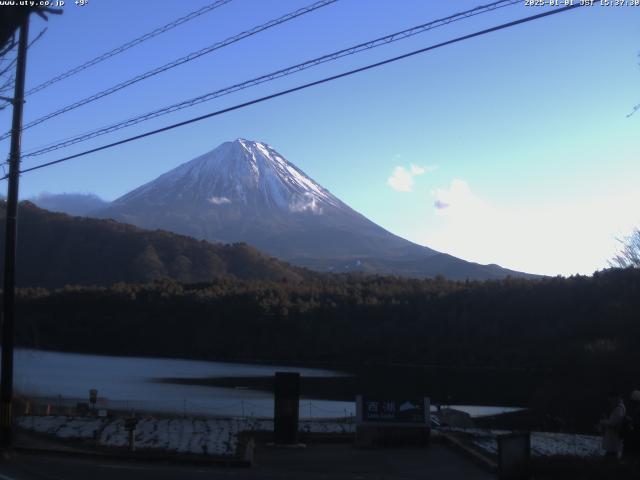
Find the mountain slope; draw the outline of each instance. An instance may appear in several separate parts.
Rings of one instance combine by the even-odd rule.
[[[119,282],[144,282],[168,277],[184,282],[205,282],[219,278],[299,281],[304,276],[305,272],[261,253],[246,244],[226,245],[217,245],[164,231],[148,231],[114,221],[75,217],[43,210],[28,202],[21,202],[19,213],[18,258],[17,282],[19,286],[61,287],[66,284],[109,285]],[[3,201],[0,205],[0,252],[4,249],[4,218],[7,204]],[[0,260],[0,269],[4,260],[3,256]]]
[[[441,274],[453,279],[476,278],[480,279],[499,278],[509,275],[523,275],[492,265],[481,265],[464,261],[405,240],[380,227],[349,207],[266,144],[240,139],[220,145],[214,150],[179,166],[116,200],[95,214],[147,228],[161,228],[197,238],[220,242],[246,242],[265,252],[295,264],[320,270],[341,272],[356,270],[423,277]]]

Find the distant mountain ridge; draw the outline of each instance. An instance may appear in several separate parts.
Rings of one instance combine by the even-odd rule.
[[[85,216],[93,212],[104,208],[108,206],[109,202],[102,199],[95,194],[81,193],[67,193],[55,194],[44,192],[36,196],[30,198],[27,200],[42,208],[54,212],[66,213],[70,215]]]
[[[165,231],[150,231],[109,220],[75,217],[43,210],[29,202],[20,202],[19,219],[17,285],[23,287],[61,287],[67,284],[108,286],[118,282],[139,283],[168,278],[187,283],[209,282],[218,279],[260,280],[297,282],[303,279],[307,272],[266,255],[245,244],[217,245]],[[0,202],[0,249],[4,249],[4,219],[6,212],[6,202]],[[5,258],[0,255],[0,269]]]

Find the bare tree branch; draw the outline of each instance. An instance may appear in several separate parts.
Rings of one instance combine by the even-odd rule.
[[[12,50],[16,45],[15,39],[15,35],[14,34],[14,38],[6,44],[4,48],[0,51],[0,57],[2,57]]]
[[[7,80],[0,86],[0,93],[10,90],[13,86],[14,80],[14,76],[10,75]],[[12,69],[14,68],[17,58],[18,57],[14,57],[6,66],[4,66],[0,72],[0,78],[6,74]],[[40,31],[32,41],[28,44],[27,48],[31,48],[35,43],[43,37],[47,30],[47,27],[46,27]],[[3,60],[2,55],[9,52],[15,43],[14,41],[10,46],[11,48],[5,48],[1,54],[0,52],[0,60]],[[0,106],[0,111],[7,107],[11,103],[5,103]]]
[[[618,239],[622,246],[621,250],[608,262],[611,267],[618,268],[640,268],[640,229],[636,228],[631,234],[622,239]]]

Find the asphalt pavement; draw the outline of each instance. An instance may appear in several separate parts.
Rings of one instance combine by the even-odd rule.
[[[179,464],[164,462],[149,463],[132,461],[116,461],[106,458],[92,458],[80,456],[25,453],[18,452],[0,460],[0,480],[104,480],[108,479],[127,480],[163,480],[178,479],[182,480],[223,479],[228,478],[242,480],[283,479],[388,480],[438,479],[449,480],[486,480],[497,478],[463,456],[443,445],[432,443],[428,448],[359,449],[347,444],[314,445],[303,448],[277,448],[260,445],[256,446],[254,467],[231,467]]]

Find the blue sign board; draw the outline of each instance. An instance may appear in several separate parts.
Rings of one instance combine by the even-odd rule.
[[[363,397],[361,405],[362,422],[371,422],[421,424],[427,423],[425,408],[428,403],[423,399],[382,400]]]

